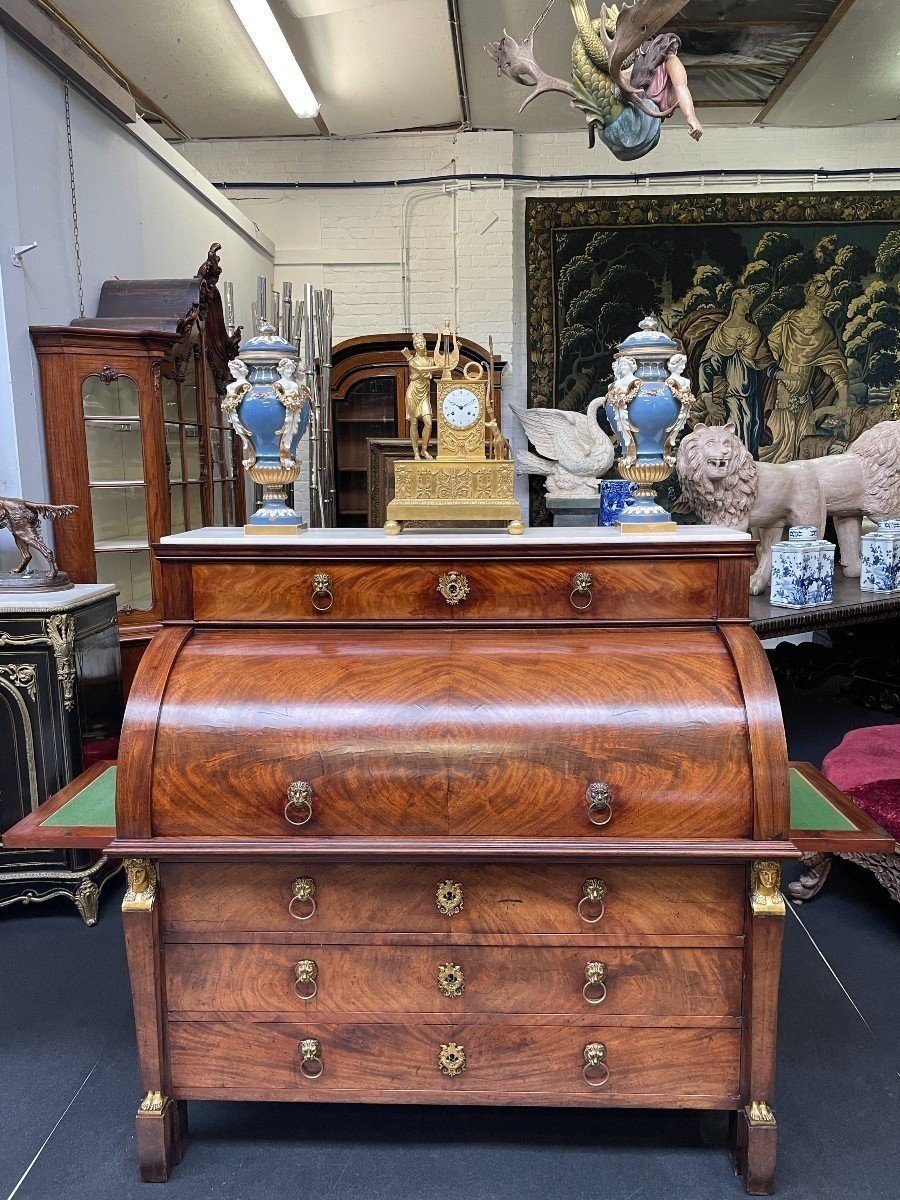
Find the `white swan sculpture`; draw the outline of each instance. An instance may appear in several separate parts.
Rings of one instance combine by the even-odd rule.
[[[545,490],[548,497],[593,497],[597,495],[599,480],[613,464],[615,455],[614,444],[597,423],[597,413],[606,400],[603,396],[590,401],[586,414],[556,409],[511,407],[526,435],[538,453],[520,449],[516,456],[516,473],[546,476]]]

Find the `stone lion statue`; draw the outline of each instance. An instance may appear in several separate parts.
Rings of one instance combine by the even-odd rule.
[[[756,462],[737,436],[734,425],[708,426],[699,422],[680,444],[676,465],[684,500],[704,522],[750,532],[759,539],[758,566],[751,579],[751,593],[762,594],[771,579],[771,547],[783,537],[785,528],[794,525],[814,526],[822,536],[828,515],[834,520],[844,574],[852,578],[861,574],[860,543],[862,516],[876,521],[900,515],[900,421],[884,421],[864,432],[841,454],[783,464]]]

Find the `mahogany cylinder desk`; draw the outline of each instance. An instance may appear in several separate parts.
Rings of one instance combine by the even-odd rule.
[[[172,536],[157,546],[165,624],[142,659],[130,696],[119,758],[116,852],[125,857],[129,884],[123,907],[139,1045],[141,1084],[137,1143],[142,1179],[164,1181],[185,1147],[187,1101],[198,1099],[728,1109],[736,1158],[750,1194],[772,1191],[776,1127],[772,1101],[783,908],[779,861],[790,856],[786,747],[777,696],[763,650],[748,623],[748,581],[755,557],[749,537],[720,530],[688,529],[671,538],[628,538],[598,530],[529,530],[522,539],[494,533],[414,533],[392,540],[375,530],[324,530],[260,545],[226,529]]]

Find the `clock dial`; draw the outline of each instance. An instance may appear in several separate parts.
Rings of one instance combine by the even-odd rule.
[[[442,403],[442,414],[448,425],[455,429],[460,430],[466,429],[473,425],[478,418],[480,410],[478,398],[468,388],[458,387],[450,391],[445,397]]]

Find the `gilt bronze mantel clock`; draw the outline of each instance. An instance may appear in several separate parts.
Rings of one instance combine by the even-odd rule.
[[[514,498],[514,464],[509,457],[508,445],[499,431],[493,407],[493,363],[480,365],[470,362],[460,376],[447,369],[436,382],[437,457],[395,463],[395,497],[388,505],[385,532],[398,535],[407,521],[463,522],[506,521],[511,535],[524,532],[520,506]],[[417,430],[413,427],[413,444],[415,450]]]

